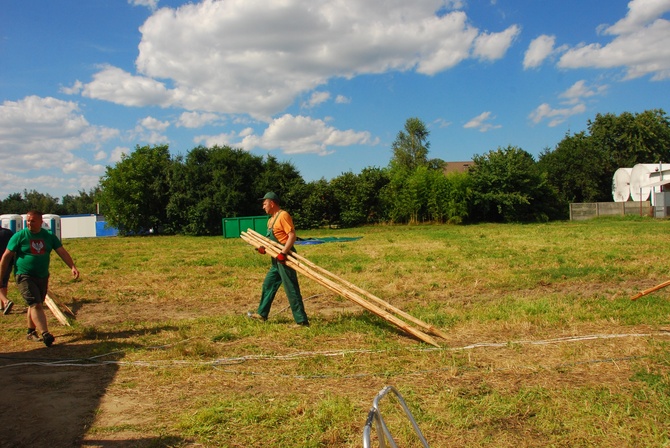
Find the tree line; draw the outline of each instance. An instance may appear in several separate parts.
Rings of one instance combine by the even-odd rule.
[[[49,194],[41,193],[35,190],[26,190],[22,193],[13,193],[9,195],[5,199],[0,201],[0,214],[23,214],[30,210],[39,210],[49,214],[64,215],[95,214],[98,206],[97,199],[100,192],[99,186],[88,191],[80,190],[77,195],[67,195],[62,197],[62,200]]]
[[[282,206],[291,211],[298,228],[305,229],[326,226],[351,227],[370,224],[514,222],[541,222],[567,218],[569,202],[611,202],[612,177],[616,169],[642,163],[656,163],[670,160],[670,119],[661,108],[640,113],[600,114],[588,122],[587,130],[564,137],[554,149],[545,148],[536,160],[530,153],[516,146],[501,147],[473,157],[473,164],[467,172],[444,174],[444,160],[429,158],[429,130],[419,118],[409,118],[392,144],[392,157],[387,167],[365,167],[360,173],[346,172],[330,180],[305,181],[291,163],[278,161],[274,156],[261,157],[227,146],[195,147],[185,155],[172,156],[167,145],[138,147],[113,166],[108,166],[98,186],[89,192],[81,191],[78,196],[65,196],[62,201],[34,191],[13,194],[0,203],[1,213],[23,213],[31,207],[62,215],[99,212],[124,235],[152,229],[166,234],[222,235],[222,218],[262,215],[259,199],[266,191],[275,191],[282,199]]]

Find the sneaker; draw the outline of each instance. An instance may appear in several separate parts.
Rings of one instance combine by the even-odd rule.
[[[247,312],[247,317],[251,319],[265,322],[268,319],[264,317],[257,313],[251,312]]]
[[[8,301],[6,306],[5,306],[3,311],[3,315],[5,315],[9,314],[12,309],[14,304],[12,301]]]
[[[35,342],[42,342],[42,339],[35,330],[36,329],[31,329],[33,330],[29,330],[27,334],[27,340]]]
[[[53,343],[55,341],[55,337],[50,333],[47,331],[42,334],[42,338],[45,345],[45,346],[50,347]]]
[[[304,321],[304,322],[295,323],[293,326],[296,328],[309,328],[310,326],[308,321]]]

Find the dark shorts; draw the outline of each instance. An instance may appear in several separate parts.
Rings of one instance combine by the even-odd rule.
[[[49,278],[38,278],[23,274],[17,276],[16,280],[19,291],[24,299],[28,306],[32,306],[43,303],[47,293]]]

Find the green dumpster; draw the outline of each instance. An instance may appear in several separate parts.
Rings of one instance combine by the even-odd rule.
[[[267,224],[269,219],[269,215],[265,215],[263,216],[242,217],[226,218],[222,219],[223,234],[224,238],[239,238],[242,232],[248,231],[246,229],[251,229],[265,236],[267,229]]]

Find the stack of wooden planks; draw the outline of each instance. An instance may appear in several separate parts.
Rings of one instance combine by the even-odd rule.
[[[431,335],[446,339],[448,335],[433,326],[414,317],[368,292],[324,269],[318,266],[295,252],[291,252],[288,257],[286,265],[292,268],[306,277],[310,278],[339,295],[352,301],[367,310],[389,322],[420,340],[436,347],[441,347]],[[264,248],[265,252],[274,258],[284,248],[279,243],[275,242],[249,228],[246,232],[241,232],[241,238],[248,243],[256,248]]]

